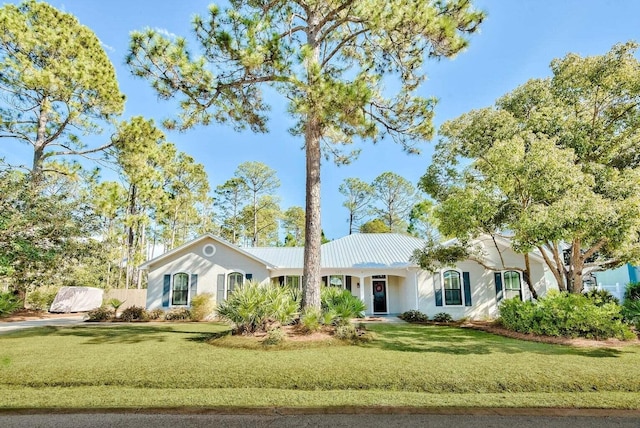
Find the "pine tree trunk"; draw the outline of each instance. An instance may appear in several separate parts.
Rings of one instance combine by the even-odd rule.
[[[304,265],[304,290],[302,304],[303,308],[311,308],[320,309],[320,286],[321,282],[320,273],[321,223],[320,194],[321,187],[320,174],[321,153],[320,144],[319,125],[316,118],[309,120],[306,126],[305,136],[306,156],[306,207]]]

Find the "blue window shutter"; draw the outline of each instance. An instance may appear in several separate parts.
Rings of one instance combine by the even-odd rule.
[[[225,281],[225,275],[223,274],[218,274],[217,279],[217,284],[216,303],[218,303],[224,301]]]
[[[462,274],[463,278],[464,298],[465,302],[465,306],[472,306],[472,299],[471,290],[470,277],[469,272],[463,272]]]
[[[165,307],[169,307],[170,298],[171,276],[171,275],[166,274],[168,275],[164,275],[163,284],[162,306]]]
[[[245,276],[245,277],[247,281],[251,281],[253,277],[254,276],[250,273],[247,273]]]
[[[435,302],[436,306],[443,306],[443,298],[442,287],[440,287],[436,286],[435,293]]]
[[[499,272],[495,272],[494,275],[495,283],[495,287],[497,300],[498,302],[502,300],[504,296],[503,289],[502,278],[502,274]]]
[[[190,291],[189,301],[190,301],[197,295],[197,291],[198,275],[196,274],[191,274],[191,278]]]

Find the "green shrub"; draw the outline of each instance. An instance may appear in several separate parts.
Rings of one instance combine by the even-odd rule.
[[[345,289],[341,289],[336,287],[323,287],[321,290],[321,305],[323,312],[331,314],[333,319],[333,323],[337,325],[344,325],[349,323],[352,318],[363,318],[366,307],[362,300],[352,295],[350,291]]]
[[[412,323],[418,323],[425,322],[429,319],[427,315],[417,310],[410,310],[403,313],[399,316],[399,318],[407,322]]]
[[[435,322],[444,323],[448,323],[453,322],[453,318],[450,314],[443,312],[441,312],[434,315],[433,320]]]
[[[148,319],[151,320],[159,320],[163,318],[165,314],[165,311],[161,309],[157,308],[147,312]]]
[[[111,306],[114,310],[114,317],[117,317],[117,313],[118,309],[126,302],[116,298],[112,298],[107,301],[107,305]]]
[[[136,306],[132,306],[123,310],[120,315],[119,320],[124,322],[141,321],[146,321],[149,319],[149,315],[145,308]]]
[[[267,332],[267,336],[262,342],[262,344],[268,346],[277,345],[281,343],[285,340],[286,334],[280,327],[276,327],[271,329]]]
[[[335,337],[341,340],[348,340],[353,341],[358,339],[358,334],[357,330],[355,326],[351,324],[344,324],[346,325],[341,325],[337,327],[335,333]]]
[[[58,292],[60,287],[48,286],[41,286],[43,287],[38,287],[28,293],[26,299],[27,303],[32,309],[42,311],[48,311],[56,296]]]
[[[114,310],[110,308],[105,306],[101,306],[101,307],[91,310],[87,312],[87,317],[88,317],[87,321],[94,322],[102,322],[110,320],[114,318],[115,314]]]
[[[7,316],[18,310],[22,308],[22,301],[16,296],[10,292],[6,292],[4,293],[0,292],[0,317]]]
[[[261,285],[250,282],[238,288],[234,292],[227,300],[218,305],[217,312],[220,317],[234,325],[236,333],[247,333],[251,334],[259,331],[265,332],[273,326],[291,324],[299,309],[298,303],[293,299],[291,294],[286,288],[271,284]]]
[[[164,316],[165,320],[170,321],[185,321],[191,319],[191,311],[186,308],[181,308],[177,309],[173,309],[165,313]]]
[[[318,331],[323,325],[323,315],[322,311],[312,308],[307,308],[302,314],[299,321],[300,327],[304,332],[311,333]]]
[[[200,321],[204,320],[207,316],[211,315],[214,309],[213,296],[209,293],[202,293],[204,294],[199,294],[194,297],[191,302],[191,319],[194,321]]]
[[[626,287],[624,296],[624,300],[640,300],[640,282],[630,282]]]
[[[615,303],[604,303],[598,306],[592,299],[580,294],[551,292],[546,296],[539,299],[537,303],[527,302],[522,302],[516,299],[509,299],[502,302],[500,306],[500,322],[504,327],[517,332],[563,337],[582,337],[592,339],[605,339],[614,337],[625,340],[635,337],[627,325],[622,322],[621,307]]]
[[[593,301],[596,306],[603,306],[604,304],[611,303],[620,304],[619,300],[608,291],[603,289],[593,289],[583,294],[588,298]]]
[[[640,298],[635,300],[625,300],[621,312],[625,320],[630,323],[636,325],[636,329],[640,330],[638,326],[640,323]]]

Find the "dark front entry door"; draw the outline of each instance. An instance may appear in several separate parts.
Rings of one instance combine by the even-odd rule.
[[[387,312],[386,285],[386,281],[380,280],[373,280],[372,284],[373,288],[373,313],[383,313]]]

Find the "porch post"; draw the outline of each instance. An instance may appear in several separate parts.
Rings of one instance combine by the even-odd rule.
[[[367,306],[366,301],[365,303],[364,288],[364,278],[363,276],[359,276],[358,278],[359,282],[359,297],[365,304],[365,306]]]

